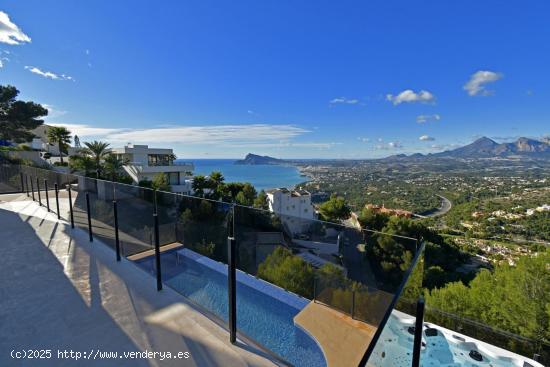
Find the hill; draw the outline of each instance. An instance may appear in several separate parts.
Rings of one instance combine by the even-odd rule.
[[[478,158],[517,155],[542,156],[550,156],[550,145],[545,142],[522,137],[511,143],[498,143],[491,139],[486,137],[482,137],[468,145],[449,151],[433,154],[433,156],[443,157],[466,158]]]
[[[262,156],[250,153],[248,153],[244,159],[236,161],[235,164],[240,165],[272,165],[287,164],[288,162],[284,160],[275,158],[268,156]]]

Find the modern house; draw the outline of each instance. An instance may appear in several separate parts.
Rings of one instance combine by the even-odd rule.
[[[194,168],[193,163],[187,162],[176,162],[174,153],[172,149],[160,148],[149,148],[148,145],[140,145],[128,144],[121,148],[113,148],[112,153],[129,162],[124,168],[126,172],[133,180],[135,184],[143,180],[151,180],[159,173],[163,173],[167,175],[172,191],[187,194],[191,194],[192,190],[191,179]]]
[[[291,190],[284,188],[278,188],[267,191],[267,198],[269,209],[272,212],[281,215],[284,223],[285,223],[293,234],[298,234],[306,229],[305,226],[310,221],[316,218],[316,213],[311,201],[311,195],[308,191],[300,189],[298,190]]]
[[[0,245],[0,291],[10,297],[0,297],[0,312],[11,315],[0,326],[0,366],[11,366],[21,358],[28,345],[50,345],[53,340],[60,349],[45,350],[44,366],[81,365],[74,355],[88,359],[113,359],[110,364],[124,367],[137,365],[234,366],[358,367],[433,366],[544,367],[550,355],[549,344],[494,329],[477,321],[431,308],[415,305],[423,271],[411,277],[417,266],[422,266],[425,244],[421,243],[405,270],[394,269],[400,283],[396,285],[383,274],[372,272],[370,262],[365,265],[370,277],[358,283],[352,271],[336,279],[332,273],[316,272],[314,277],[308,277],[301,262],[288,258],[285,268],[269,265],[270,274],[281,274],[289,283],[263,278],[257,270],[274,247],[288,240],[277,230],[279,221],[253,208],[233,206],[191,197],[181,201],[181,195],[167,194],[165,200],[153,201],[151,195],[142,195],[123,184],[113,183],[108,191],[102,192],[105,181],[3,162],[0,156],[0,234],[5,240]],[[340,226],[339,234],[326,239],[331,247],[344,243],[342,268],[357,258],[365,233],[354,227]],[[287,214],[299,204],[306,216],[307,192],[282,190],[272,192],[270,207],[276,211],[278,201],[290,197]],[[309,220],[313,238],[321,237],[332,227],[326,223]],[[307,262],[318,262],[307,251],[297,255]],[[170,363],[155,363],[154,353],[162,353]],[[152,205],[158,206],[163,218],[160,224]],[[256,248],[254,252],[244,253],[247,243]],[[398,241],[406,237],[388,234]],[[104,365],[103,360],[89,365]]]

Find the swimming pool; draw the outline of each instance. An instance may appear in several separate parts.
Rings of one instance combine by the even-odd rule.
[[[238,279],[236,291],[237,295],[237,328],[246,335],[292,364],[297,367],[322,367],[326,365],[322,350],[311,337],[295,325],[293,320],[300,310],[279,299],[244,284]],[[165,252],[161,257],[163,273],[163,282],[197,304],[205,308],[227,322],[228,316],[227,276],[186,256],[177,256],[176,252]],[[153,258],[146,258],[136,262],[149,272],[152,268]]]
[[[492,367],[523,367],[527,366],[538,367],[542,365],[534,361],[513,353],[454,332],[436,325],[425,323],[425,328],[423,332],[423,340],[421,354],[421,366],[426,367],[473,367],[477,366]],[[414,335],[414,319],[410,316],[394,310],[387,323],[368,363],[368,367],[383,367],[387,366],[398,367],[407,367],[411,366]]]

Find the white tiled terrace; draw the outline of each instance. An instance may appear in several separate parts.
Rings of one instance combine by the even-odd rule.
[[[112,250],[98,241],[88,242],[87,233],[77,228],[72,230],[69,225],[22,194],[0,195],[0,366],[258,366],[275,366],[275,362],[264,353],[253,346],[240,342],[236,345],[230,344],[227,331],[209,319],[177,293],[166,287],[160,292],[156,292],[155,279],[125,259],[118,263]],[[118,352],[146,351],[179,353],[189,351],[189,359],[129,359],[89,360],[57,359],[57,350],[70,350],[89,353],[96,350]],[[52,349],[52,359],[17,360],[10,358],[13,349]]]

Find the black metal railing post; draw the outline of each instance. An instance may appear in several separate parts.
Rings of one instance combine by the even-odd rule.
[[[20,172],[21,189],[21,193],[24,193],[25,192],[24,183],[23,174],[24,173]]]
[[[75,229],[74,228],[74,220],[73,209],[72,196],[71,187],[69,183],[67,186],[67,187],[69,202],[70,220],[71,224],[71,228]]]
[[[89,194],[87,191],[85,196],[86,198],[87,217],[88,227],[89,237],[89,241],[92,242],[93,242],[93,236],[91,220],[91,214],[90,203]]]
[[[58,185],[56,182],[54,185],[55,194],[56,204],[57,217],[59,221],[61,217],[60,216],[59,199],[59,194]]]
[[[47,179],[44,179],[45,195],[46,199],[46,203],[48,212],[50,212],[49,196],[48,192],[48,188]]]
[[[425,304],[424,300],[421,296],[417,303],[416,318],[414,338],[413,346],[413,350],[412,367],[420,367],[420,356],[422,340]]]
[[[28,179],[28,175],[25,174],[25,184],[27,197],[29,197],[30,196],[29,191]]]
[[[156,277],[157,285],[157,289],[158,291],[162,290],[162,286],[161,263],[160,254],[159,235],[159,231],[158,214],[154,212],[153,216],[154,220],[155,252]]]
[[[236,340],[237,329],[236,310],[236,246],[236,242],[234,237],[228,237],[227,241],[228,249],[228,294],[229,316],[229,322],[230,342],[235,344]]]
[[[34,186],[32,178],[32,177],[31,175],[30,184],[31,182],[31,187],[32,197],[33,201],[35,201]]]
[[[119,233],[118,222],[118,218],[117,201],[113,199],[113,209],[114,219],[115,239],[116,259],[117,261],[121,261],[120,248]]]
[[[42,206],[41,197],[39,181],[39,179],[40,178],[36,177],[37,190],[39,205]]]

